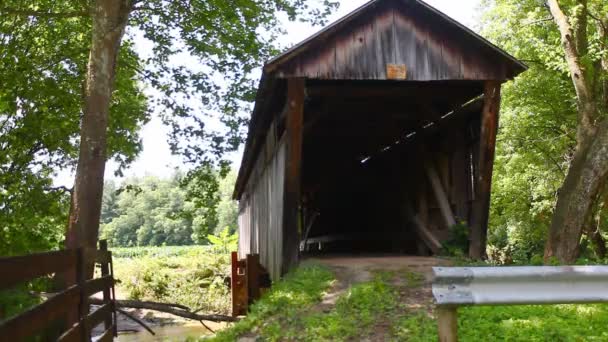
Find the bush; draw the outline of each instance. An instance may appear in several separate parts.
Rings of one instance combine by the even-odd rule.
[[[132,253],[124,249],[118,255],[143,255],[145,256],[115,258],[115,276],[119,281],[119,290],[124,291],[130,299],[178,303],[203,312],[229,314],[231,309],[230,291],[224,283],[224,278],[230,275],[230,256],[226,253],[215,253],[212,248],[200,247],[177,248],[173,247],[148,247],[144,249],[138,248]]]

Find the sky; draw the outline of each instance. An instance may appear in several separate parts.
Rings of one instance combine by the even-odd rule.
[[[124,178],[137,177],[151,175],[163,178],[170,177],[176,168],[184,168],[179,157],[171,154],[167,140],[168,129],[163,125],[158,117],[153,116],[151,121],[144,126],[140,134],[143,141],[143,150],[135,162],[124,173]],[[427,3],[472,29],[476,31],[478,11],[481,0],[426,0]],[[288,34],[279,40],[280,46],[290,46],[296,44],[319,31],[322,27],[313,27],[304,23],[293,23],[286,20],[284,25]],[[369,0],[341,0],[339,9],[330,18],[330,23],[346,15],[367,2]],[[73,183],[73,173],[67,170],[58,174],[54,180],[55,184],[71,187]],[[111,161],[106,164],[105,179],[123,180],[113,175],[117,165]],[[238,168],[243,149],[230,155],[234,168]],[[143,54],[149,50],[142,45],[141,49]]]

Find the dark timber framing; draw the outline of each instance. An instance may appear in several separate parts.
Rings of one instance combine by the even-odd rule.
[[[284,200],[283,253],[283,268],[282,272],[286,273],[289,269],[297,264],[299,252],[298,247],[300,240],[300,221],[301,213],[299,209],[301,190],[300,186],[301,172],[304,112],[305,84],[305,80],[301,78],[290,78],[287,82],[287,95],[286,138],[287,144],[286,167]]]
[[[470,245],[469,256],[477,259],[485,257],[485,249],[487,236],[492,176],[499,117],[501,94],[501,86],[500,82],[494,81],[486,81],[484,85],[484,102],[481,117],[481,126],[479,160],[477,186],[477,201],[473,207],[473,216],[471,219],[471,241]]]
[[[501,84],[512,79],[527,68],[524,64],[460,24],[419,0],[374,0],[266,64],[262,74],[234,195],[240,202],[239,227],[239,256],[242,260],[248,254],[259,254],[261,262],[275,280],[298,263],[301,249],[356,251],[369,247],[387,252],[429,254],[438,252],[454,224],[464,222],[470,229],[469,255],[475,258],[483,258],[485,253],[492,175],[499,116]]]

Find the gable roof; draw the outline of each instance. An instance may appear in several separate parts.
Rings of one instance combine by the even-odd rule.
[[[466,27],[421,0],[373,0],[283,53],[269,61],[264,68],[265,73],[285,77],[292,76],[325,79],[386,79],[385,67],[389,64],[402,65],[409,70],[407,80],[502,79],[510,79],[528,68],[515,58]]]
[[[504,81],[511,79],[527,69],[526,65],[466,27],[421,0],[372,0],[341,19],[271,60],[264,66],[249,127],[249,132],[235,190],[234,197],[239,199],[245,188],[249,175],[265,139],[266,131],[282,105],[286,93],[280,79],[292,77],[322,80],[376,80],[443,81],[463,80],[472,81],[497,80]],[[396,77],[392,72],[396,68]]]

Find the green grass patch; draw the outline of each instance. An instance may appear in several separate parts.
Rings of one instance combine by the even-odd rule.
[[[416,272],[414,272],[408,269],[405,269],[400,272],[401,277],[406,281],[406,286],[410,288],[413,288],[420,287],[423,285],[425,278],[423,274]]]
[[[608,304],[599,305],[564,305],[542,306],[507,306],[467,307],[459,309],[459,340],[465,341],[608,341]],[[396,341],[437,341],[436,321],[425,312],[418,312],[402,316],[394,326],[393,331]]]
[[[393,286],[388,283],[395,276],[391,273],[378,272],[372,281],[353,285],[346,294],[339,298],[334,309],[327,313],[316,313],[302,318],[304,336],[299,336],[298,340],[315,341],[344,341],[369,335],[373,329],[374,325],[387,320],[389,315],[397,306],[397,300],[398,296]]]
[[[282,280],[274,284],[272,289],[253,305],[247,317],[237,323],[229,329],[220,332],[210,341],[224,341],[231,342],[246,333],[253,332],[266,340],[274,341],[291,336],[291,329],[283,329],[284,326],[289,327],[300,319],[300,314],[322,299],[323,295],[335,278],[332,272],[326,267],[313,264],[304,264],[288,275]]]

